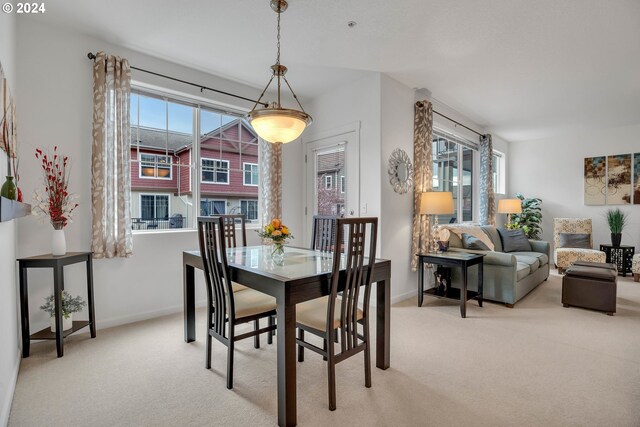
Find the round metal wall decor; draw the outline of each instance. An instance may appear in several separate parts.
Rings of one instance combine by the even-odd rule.
[[[393,187],[395,192],[401,194],[407,193],[412,185],[413,177],[413,169],[411,161],[406,152],[400,149],[395,149],[390,156],[388,164],[388,171],[390,183]]]

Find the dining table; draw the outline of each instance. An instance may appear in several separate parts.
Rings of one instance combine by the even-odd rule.
[[[333,264],[333,253],[286,246],[284,259],[282,263],[275,262],[270,255],[274,247],[268,245],[227,248],[227,258],[231,280],[274,297],[277,304],[277,378],[278,426],[293,426],[297,424],[296,356],[296,304],[324,296],[329,295]],[[391,260],[376,259],[372,274],[372,282],[376,283],[375,299],[376,333],[376,367],[383,370],[388,369],[390,365],[390,310]],[[184,339],[187,343],[195,341],[195,269],[204,269],[200,250],[183,251],[183,281]]]

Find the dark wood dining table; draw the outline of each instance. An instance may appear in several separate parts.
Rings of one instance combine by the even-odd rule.
[[[227,249],[227,256],[232,280],[276,298],[277,306],[277,373],[278,425],[283,426],[293,426],[297,424],[296,357],[296,304],[330,294],[329,293],[333,254],[301,248],[286,247],[284,265],[277,265],[270,257],[272,246],[250,246]],[[390,367],[390,304],[391,260],[376,259],[372,281],[376,283],[376,366],[384,370]],[[199,251],[183,251],[184,338],[187,343],[195,340],[195,269],[203,269],[202,259]]]

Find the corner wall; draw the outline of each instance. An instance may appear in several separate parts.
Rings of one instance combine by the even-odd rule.
[[[619,207],[629,214],[629,226],[624,230],[622,244],[636,246],[636,254],[640,249],[640,205],[596,206],[584,206],[583,159],[587,157],[640,152],[640,144],[637,139],[640,134],[640,125],[580,132],[544,139],[522,142],[512,143],[509,157],[510,167],[509,180],[512,191],[522,192],[526,197],[538,197],[542,199],[543,227],[543,239],[553,243],[553,217],[576,217],[591,218],[593,222],[593,242],[596,249],[602,244],[610,244],[610,233],[604,215],[607,209]]]
[[[17,299],[16,264],[16,220],[0,223],[0,425],[7,424],[20,362],[20,352],[19,313]],[[0,18],[0,60],[15,101],[19,104],[16,90],[17,86],[16,59],[15,51],[16,37],[16,15],[1,13]],[[2,183],[7,173],[7,158],[5,153],[0,150],[0,176]]]

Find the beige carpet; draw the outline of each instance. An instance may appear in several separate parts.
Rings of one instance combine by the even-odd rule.
[[[640,284],[620,278],[618,292],[618,313],[615,317],[577,308],[563,308],[560,303],[560,277],[554,275],[512,309],[492,303],[480,309],[475,302],[468,305],[468,319],[461,319],[455,302],[427,298],[423,308],[416,307],[414,298],[392,308],[392,368],[386,371],[373,369],[373,389],[364,388],[362,357],[353,358],[338,365],[338,408],[334,413],[327,410],[326,366],[318,355],[308,354],[307,361],[298,365],[298,419],[301,426],[398,426],[402,425],[485,426],[640,426]],[[32,344],[32,356],[22,361],[9,426],[148,426],[229,425],[255,426],[276,424],[276,346],[253,349],[251,339],[240,343],[237,350],[235,388],[229,392],[224,385],[225,354],[222,346],[214,344],[213,370],[204,369],[203,312],[198,312],[198,342],[184,344],[181,314],[104,330],[92,341],[87,334],[74,335],[66,341],[64,358],[57,359],[53,342]]]

